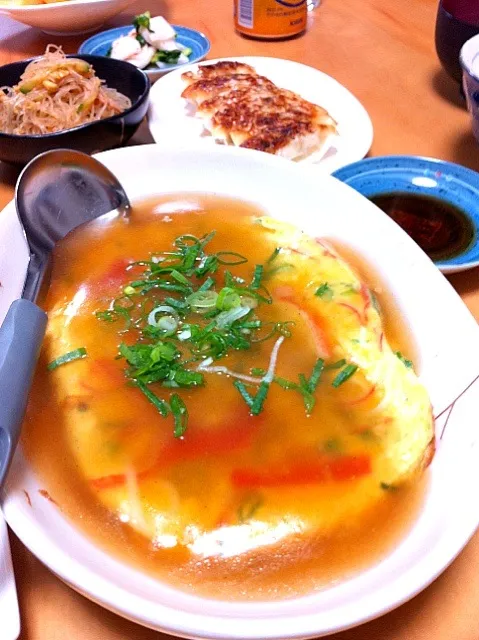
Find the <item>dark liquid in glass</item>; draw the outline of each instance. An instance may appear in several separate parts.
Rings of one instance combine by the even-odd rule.
[[[424,195],[396,192],[370,197],[371,201],[379,207],[407,232],[411,237],[428,255],[433,260],[445,260],[460,255],[469,247],[474,238],[474,227],[468,216],[460,209],[450,204],[436,198]]]
[[[437,54],[445,71],[460,84],[462,76],[462,71],[459,61],[460,49],[467,40],[479,33],[479,0],[440,0],[436,24],[435,41]]]

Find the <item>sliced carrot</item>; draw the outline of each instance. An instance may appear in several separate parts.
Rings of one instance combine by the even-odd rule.
[[[332,348],[327,337],[324,318],[320,315],[318,311],[312,308],[306,309],[291,295],[286,294],[283,287],[274,290],[276,298],[297,308],[304,320],[311,330],[314,340],[318,356],[324,359],[332,358]]]
[[[92,279],[86,283],[88,287],[90,294],[95,297],[100,297],[108,294],[114,296],[122,284],[126,283],[128,279],[131,279],[130,270],[127,271],[127,267],[131,264],[131,259],[121,258],[112,262],[106,271],[100,276]]]
[[[92,361],[89,368],[87,379],[82,379],[80,383],[83,388],[92,392],[102,392],[113,391],[125,385],[126,381],[123,366],[118,361],[107,358],[99,358]]]
[[[380,333],[379,340],[379,349],[382,353],[383,350],[384,334],[385,333],[381,331]]]
[[[233,471],[231,478],[232,484],[237,488],[250,489],[287,487],[314,484],[320,484],[333,481],[346,481],[370,474],[372,469],[370,457],[365,455],[349,455],[327,458],[322,457],[315,460],[310,460],[281,465],[268,469],[237,469]]]
[[[333,254],[332,248],[328,246],[325,242],[318,238],[315,238],[316,243],[320,245],[323,250],[324,256],[334,258],[336,259],[338,257],[334,252]]]
[[[369,390],[362,396],[354,400],[348,401],[344,401],[344,404],[352,406],[357,405],[369,399],[373,394],[376,389],[376,385],[374,383]]]
[[[195,428],[194,424],[190,426],[184,438],[180,439],[174,439],[165,447],[161,450],[155,463],[150,467],[141,471],[136,475],[139,482],[175,464],[209,456],[217,456],[244,449],[250,446],[262,421],[260,417],[252,417],[246,414],[243,418],[237,416],[235,420],[217,429],[208,430]],[[114,474],[90,480],[91,487],[99,490],[121,486],[126,483],[126,476],[122,474]]]
[[[357,308],[350,304],[341,302],[337,305],[347,309],[351,312],[355,314],[358,320],[361,325],[364,324],[364,319],[361,313]]]

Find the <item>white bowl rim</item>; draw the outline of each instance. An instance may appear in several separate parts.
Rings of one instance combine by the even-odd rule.
[[[29,5],[17,5],[13,4],[0,6],[0,14],[13,12],[20,13],[38,13],[64,9],[68,7],[82,5],[92,5],[111,4],[116,3],[116,0],[59,0],[61,1],[43,4]],[[118,4],[122,4],[135,1],[133,0],[123,0],[125,1]]]
[[[159,628],[157,619],[161,619],[161,630],[186,637],[229,638],[240,640],[251,638],[304,638],[318,635],[318,614],[301,615],[301,617],[277,614],[259,619],[254,614],[260,605],[245,603],[245,607],[253,612],[248,618],[218,616],[214,617],[183,611],[178,618],[178,610],[155,603],[155,615],[151,617],[151,608],[145,607],[145,600],[108,581],[73,558],[60,551],[48,537],[35,531],[19,507],[8,501],[8,495],[5,503],[7,520],[19,537],[50,569],[71,585],[72,565],[76,572],[74,588],[89,595],[96,601],[128,618],[138,621],[147,626]],[[395,583],[384,590],[376,600],[365,598],[368,608],[355,608],[355,613],[343,626],[322,627],[320,633],[325,634],[349,628],[372,619],[391,610],[410,599],[434,580],[457,556],[479,525],[479,513],[471,513],[466,526],[453,528],[451,535],[422,557],[419,562],[400,575]],[[258,152],[235,149],[208,150],[207,154],[223,155],[227,153],[233,158],[249,155],[251,162],[258,160]],[[144,152],[145,146],[133,147],[101,153],[96,156],[101,160],[108,154],[121,154],[126,157],[131,153]],[[262,163],[278,168],[286,163],[298,167],[285,160],[262,154]],[[335,181],[340,189],[354,192],[351,188],[332,177],[321,173],[322,179]],[[318,176],[317,170],[301,167],[301,171],[305,170]],[[228,632],[220,631],[222,623],[228,623]],[[114,601],[124,602],[121,609],[116,608]],[[182,155],[186,152],[183,148],[175,152]],[[172,151],[163,149],[157,152],[164,154]],[[259,636],[256,628],[261,625],[262,629]],[[190,153],[201,153],[196,147]],[[355,192],[356,198],[364,198]],[[317,594],[307,597],[315,598]],[[299,170],[291,168],[291,172]]]

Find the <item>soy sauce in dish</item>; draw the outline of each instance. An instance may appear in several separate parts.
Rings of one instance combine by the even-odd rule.
[[[411,237],[427,254],[433,260],[441,260],[453,258],[461,254],[471,245],[475,234],[472,222],[463,210],[451,204],[430,196],[419,194],[394,192],[370,197],[370,200],[380,208],[407,232]]]

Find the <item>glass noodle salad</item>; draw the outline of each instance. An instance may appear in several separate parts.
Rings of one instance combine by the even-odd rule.
[[[169,64],[183,64],[188,63],[192,50],[177,41],[177,34],[171,25],[161,16],[152,17],[149,11],[135,17],[133,21],[134,28],[125,36],[121,36],[113,42],[109,54],[111,58],[127,61],[141,69],[155,65],[160,68],[164,68]]]

